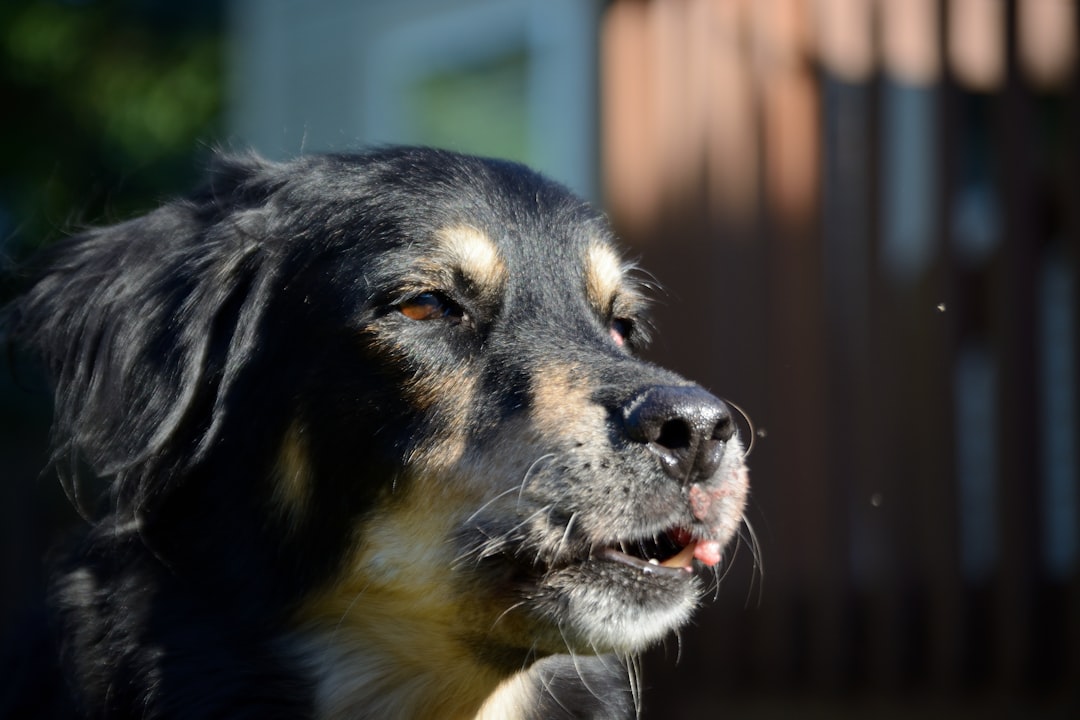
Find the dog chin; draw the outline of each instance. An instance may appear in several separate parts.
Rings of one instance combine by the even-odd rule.
[[[700,580],[690,572],[631,568],[598,558],[552,572],[544,581],[534,605],[556,628],[551,652],[604,653],[632,654],[645,650],[688,621],[698,602],[702,588]]]

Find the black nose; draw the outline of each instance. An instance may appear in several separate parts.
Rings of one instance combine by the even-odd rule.
[[[645,443],[658,455],[667,474],[675,479],[686,483],[710,478],[716,471],[722,457],[724,445],[735,433],[735,426],[729,407],[713,395],[698,387],[654,386],[635,397],[623,409],[624,424],[628,437],[632,440]]]

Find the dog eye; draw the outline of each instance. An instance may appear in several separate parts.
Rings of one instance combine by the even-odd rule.
[[[622,347],[625,345],[633,331],[633,322],[625,318],[615,318],[610,322],[609,331],[610,336],[617,346]]]
[[[425,292],[398,304],[399,311],[405,316],[413,320],[421,321],[430,320],[446,319],[456,322],[462,321],[464,317],[464,311],[457,305],[440,293],[434,292]]]

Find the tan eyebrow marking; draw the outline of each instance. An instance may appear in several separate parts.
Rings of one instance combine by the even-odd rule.
[[[604,244],[592,243],[586,251],[586,289],[589,301],[600,315],[606,315],[611,311],[615,299],[623,289],[625,274],[622,262],[614,250]]]
[[[438,254],[434,260],[442,266],[441,270],[459,271],[483,295],[500,293],[508,273],[497,247],[484,232],[467,225],[445,227],[437,234]]]

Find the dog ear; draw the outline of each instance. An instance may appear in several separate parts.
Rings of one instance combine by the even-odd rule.
[[[281,169],[252,157],[217,159],[205,189],[188,200],[172,202],[145,216],[113,226],[88,231],[61,242],[46,255],[44,270],[34,285],[12,305],[9,320],[14,340],[37,353],[45,361],[55,383],[54,463],[73,498],[80,464],[111,480],[116,510],[142,510],[201,460],[216,441],[224,416],[224,397],[250,360],[275,276],[271,253],[264,245],[266,231],[265,200],[283,180]]]

